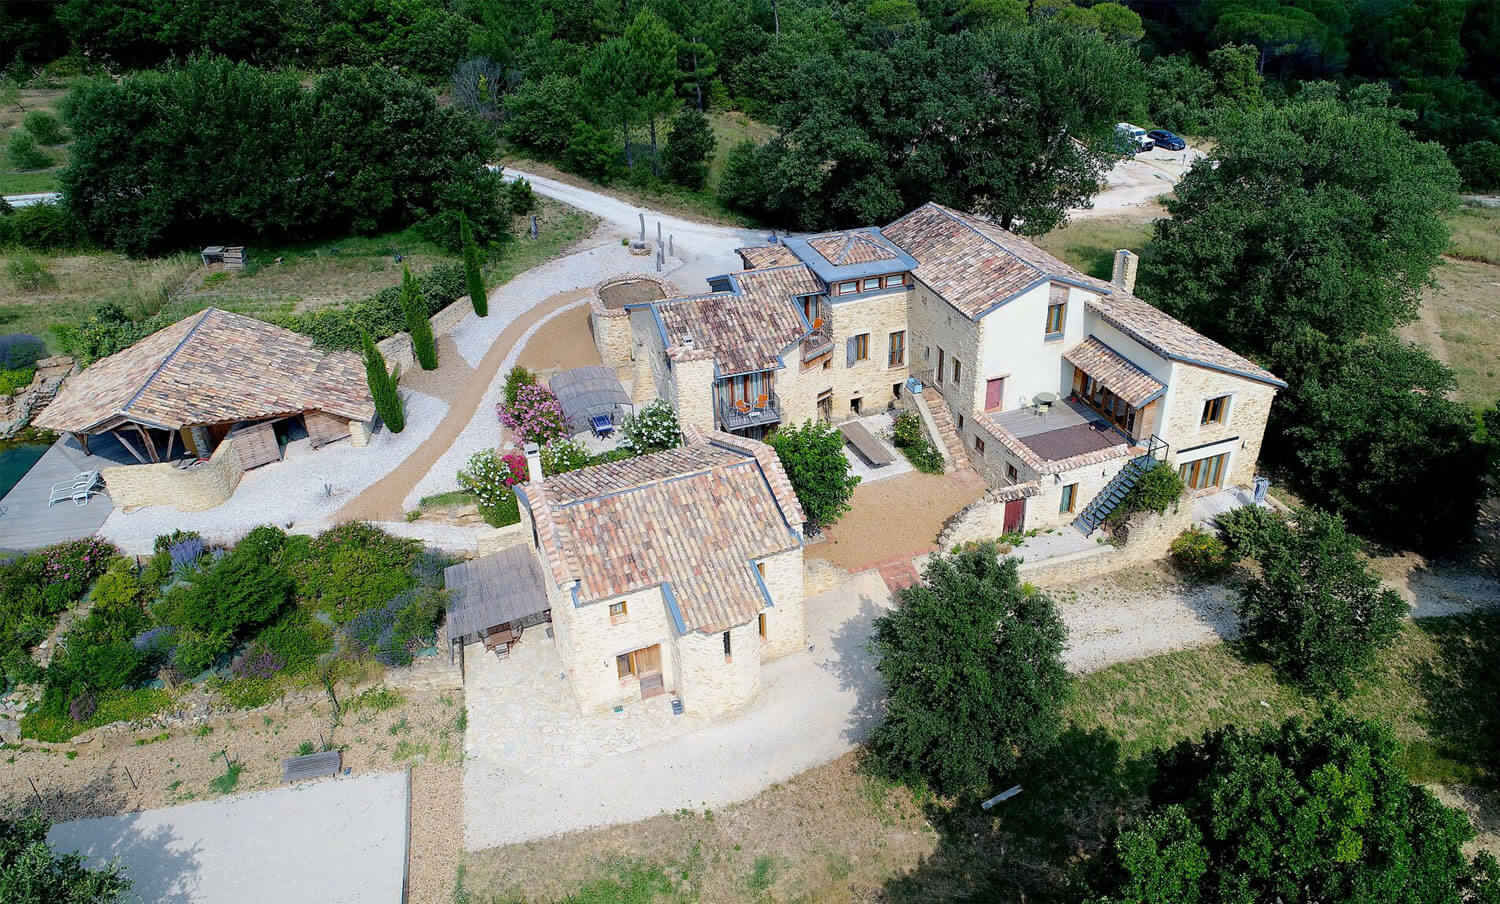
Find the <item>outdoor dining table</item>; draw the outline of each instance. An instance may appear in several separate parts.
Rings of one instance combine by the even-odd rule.
[[[1058,394],[1050,392],[1037,393],[1033,400],[1037,408],[1040,415],[1044,416],[1050,412],[1050,407],[1054,404],[1061,400]]]

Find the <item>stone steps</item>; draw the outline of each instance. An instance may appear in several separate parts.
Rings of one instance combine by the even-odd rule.
[[[949,472],[968,465],[967,452],[945,399],[935,387],[930,386],[923,388],[922,399],[926,404],[933,423],[937,429],[945,461],[945,472]]]

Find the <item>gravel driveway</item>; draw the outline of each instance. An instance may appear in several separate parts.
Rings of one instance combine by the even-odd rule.
[[[117,816],[58,823],[49,830],[48,840],[58,851],[78,851],[93,867],[118,857],[133,885],[132,895],[145,904],[390,904],[401,901],[406,859],[408,791],[406,773],[378,773],[347,779],[324,779],[265,792]]]

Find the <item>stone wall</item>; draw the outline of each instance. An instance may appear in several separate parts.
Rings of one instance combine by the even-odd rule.
[[[376,343],[377,348],[385,358],[387,369],[393,369],[399,367],[402,373],[406,373],[417,367],[412,342],[408,332],[399,332]],[[431,317],[430,321],[435,339],[452,331],[473,309],[468,296],[463,296],[442,309]]]
[[[966,448],[972,448],[972,414],[976,397],[982,399],[977,366],[981,347],[981,328],[919,281],[911,294],[909,319],[908,356],[910,370],[930,385],[935,385],[948,403]],[[952,360],[956,357],[962,362],[960,379],[956,384],[952,379]],[[945,354],[941,381],[934,379],[940,347]],[[964,419],[958,424],[959,415]]]
[[[1126,455],[1106,462],[1079,467],[1056,475],[1040,475],[1037,479],[1039,494],[1028,500],[1025,523],[1026,531],[1070,525],[1131,459]],[[1076,484],[1073,509],[1066,513],[1060,511],[1064,488]]]
[[[145,464],[105,468],[101,472],[111,500],[115,505],[124,509],[156,505],[170,505],[181,511],[202,511],[220,505],[232,496],[243,474],[243,470],[233,439],[226,439],[215,451],[208,463],[191,469],[180,469],[168,463]]]
[[[715,428],[714,393],[714,363],[710,355],[695,353],[688,359],[676,361],[673,365],[674,377],[674,392],[671,402],[682,425],[692,424],[706,431]]]
[[[1098,548],[1034,562],[1023,561],[1018,570],[1023,580],[1042,586],[1075,582],[1161,559],[1168,555],[1171,542],[1193,523],[1191,500],[1184,498],[1177,506],[1162,514],[1146,512],[1133,514],[1116,532],[1116,545],[1101,543]]]
[[[1175,465],[1222,452],[1228,453],[1227,467],[1222,479],[1222,486],[1248,486],[1253,479],[1271,405],[1276,393],[1275,387],[1222,372],[1179,363],[1174,369],[1171,399],[1165,422],[1158,432],[1169,445],[1169,460]],[[1227,416],[1223,423],[1201,424],[1204,404],[1208,399],[1229,395]]]
[[[676,666],[671,650],[676,632],[659,587],[652,587],[622,596],[575,607],[565,593],[562,605],[553,609],[554,624],[561,621],[567,622],[568,650],[563,662],[569,667],[573,689],[582,710],[586,712],[608,708],[640,698],[639,681],[634,677],[619,679],[616,659],[619,655],[654,645],[661,644],[664,687],[670,691],[679,686]],[[627,615],[620,622],[612,624],[609,615],[609,604],[624,601]]]
[[[698,714],[717,715],[729,713],[749,703],[759,691],[761,679],[762,647],[756,622],[752,621],[729,630],[731,656],[725,657],[722,633],[704,634],[694,630],[677,639],[677,652],[680,664],[680,677],[678,688],[686,707]]]
[[[495,529],[482,524],[476,531],[477,539],[476,557],[480,557],[493,554],[524,543],[529,543],[530,528],[518,523]]]
[[[633,359],[636,340],[632,332],[632,315],[622,308],[611,309],[606,307],[601,296],[602,289],[624,282],[648,282],[656,285],[664,297],[672,297],[679,294],[677,289],[665,280],[648,274],[621,274],[602,281],[594,286],[588,297],[590,308],[590,325],[596,347],[605,365],[619,367],[628,363]]]
[[[773,556],[763,561],[765,572],[764,579],[774,605],[764,610],[766,621],[766,636],[764,640],[764,657],[771,658],[795,652],[805,647],[807,639],[804,604],[805,587],[803,550],[799,547],[790,551]]]

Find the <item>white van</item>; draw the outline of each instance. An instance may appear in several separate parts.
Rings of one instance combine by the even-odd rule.
[[[1117,123],[1116,130],[1129,145],[1127,146],[1135,153],[1152,150],[1155,144],[1148,136],[1146,130],[1128,123]]]

